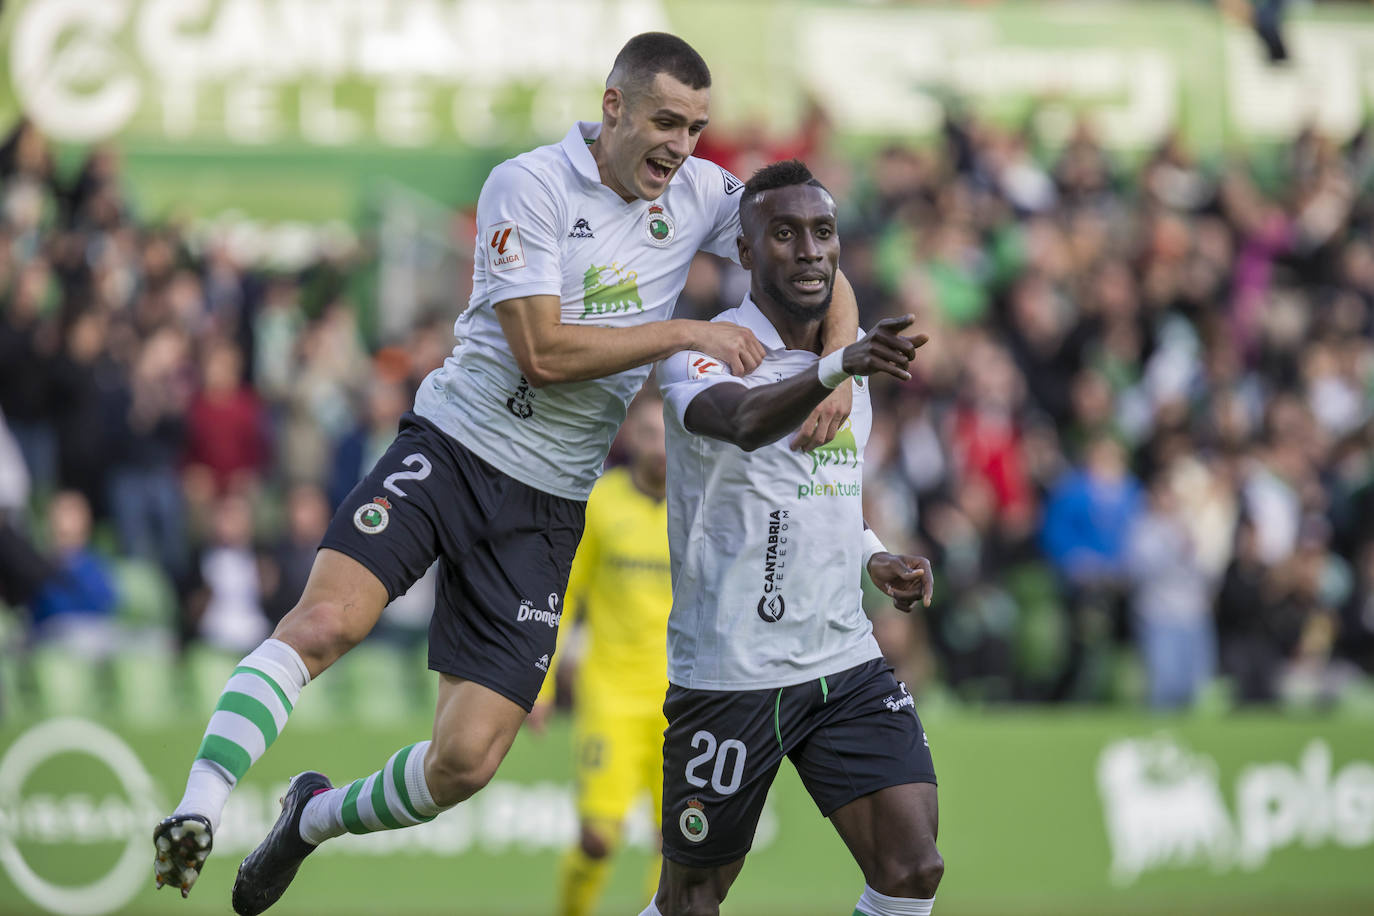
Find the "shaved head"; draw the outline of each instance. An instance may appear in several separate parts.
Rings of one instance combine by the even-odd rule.
[[[639,98],[651,87],[657,74],[664,73],[693,90],[709,88],[711,84],[711,74],[704,60],[687,42],[671,34],[660,32],[647,32],[631,38],[618,54],[606,82],[606,88],[619,90],[630,100]]]

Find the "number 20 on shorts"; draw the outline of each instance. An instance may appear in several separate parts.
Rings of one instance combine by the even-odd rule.
[[[709,783],[712,789],[722,795],[731,795],[740,788],[747,751],[743,742],[736,739],[727,739],[718,743],[716,737],[709,731],[699,730],[691,737],[692,748],[705,748],[699,754],[688,761],[685,770],[685,780],[698,789],[708,785],[708,780],[697,775],[697,769],[715,759]],[[728,781],[726,775],[727,767],[730,771]]]

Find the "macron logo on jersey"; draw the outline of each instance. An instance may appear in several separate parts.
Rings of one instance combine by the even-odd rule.
[[[694,380],[703,378],[709,375],[723,375],[725,370],[720,362],[710,357],[699,354],[689,354],[688,378]]]
[[[495,273],[525,267],[525,262],[518,226],[514,221],[503,221],[492,225],[488,245],[489,268]]]

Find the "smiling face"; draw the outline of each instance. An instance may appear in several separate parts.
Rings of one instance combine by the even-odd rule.
[[[643,90],[608,88],[603,97],[603,129],[592,149],[603,182],[628,202],[635,199],[654,200],[663,194],[672,178],[694,149],[701,132],[707,124],[710,88],[694,89],[661,71]]]
[[[743,208],[743,234],[738,241],[741,264],[751,271],[751,292],[755,302],[763,306],[770,303],[780,308],[790,316],[801,321],[817,321],[826,314],[832,296],[840,250],[835,201],[824,188],[802,183],[758,192]]]

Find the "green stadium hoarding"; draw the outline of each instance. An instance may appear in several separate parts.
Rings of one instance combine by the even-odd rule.
[[[938,910],[946,916],[1049,914],[1369,913],[1374,911],[1374,734],[1368,720],[1244,715],[1208,720],[1054,711],[933,716],[928,729],[941,780],[941,846],[948,864]],[[395,748],[429,732],[428,718],[388,726],[294,724],[234,793],[216,842],[216,852],[190,899],[153,891],[148,841],[152,824],[177,796],[199,735],[197,726],[145,729],[80,719],[11,722],[0,729],[0,912],[7,914],[202,913],[225,912],[234,866],[270,826],[284,780],[303,768],[324,767],[341,779],[364,775]],[[556,857],[575,837],[567,723],[560,721],[545,735],[522,734],[495,782],[468,803],[421,828],[334,841],[312,860],[274,913],[343,915],[373,913],[530,916],[552,912]],[[850,912],[863,881],[837,838],[816,812],[789,767],[783,768],[746,869],[724,910],[742,916],[818,916]],[[627,850],[600,912],[633,914],[642,906],[653,833],[643,807],[627,829]]]
[[[1349,137],[1362,124],[1374,95],[1374,13],[1368,5],[1324,5],[1289,24],[1295,62],[1284,68],[1268,67],[1251,32],[1223,22],[1209,5],[1185,2],[1033,2],[966,5],[842,2],[835,0],[200,0],[10,0],[0,11],[0,43],[6,58],[0,78],[0,119],[26,109],[50,135],[68,144],[120,139],[134,177],[157,210],[183,203],[197,209],[234,207],[269,216],[351,216],[359,185],[386,174],[450,202],[470,201],[490,164],[529,145],[558,138],[575,117],[595,117],[606,68],[625,37],[645,29],[673,29],[698,45],[716,70],[716,123],[786,132],[810,96],[821,100],[845,140],[930,136],[938,129],[944,100],[955,95],[1002,118],[1021,118],[1036,104],[1038,125],[1050,140],[1065,135],[1080,112],[1092,116],[1107,143],[1127,151],[1148,148],[1178,124],[1204,151],[1287,136],[1312,120],[1337,139]]]

